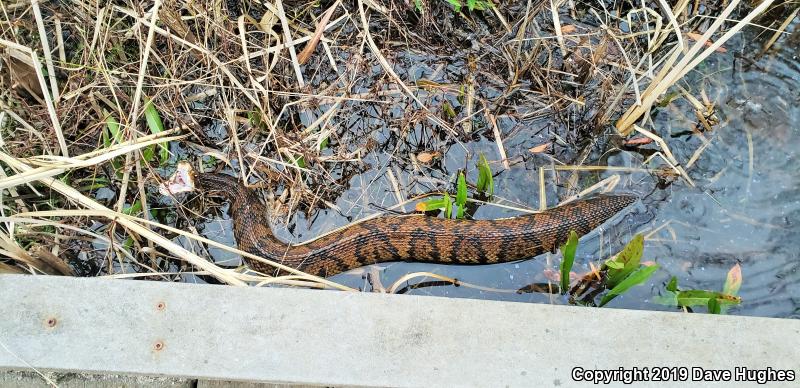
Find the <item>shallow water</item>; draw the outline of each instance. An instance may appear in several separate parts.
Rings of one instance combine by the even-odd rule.
[[[680,84],[698,97],[701,87],[714,103],[722,123],[704,134],[710,144],[688,170],[696,188],[679,179],[668,185],[660,184],[652,169],[662,166],[656,161],[647,164],[649,171],[579,173],[578,189],[615,174],[621,177],[616,190],[637,193],[643,201],[599,230],[581,239],[574,271],[587,272],[589,261],[596,263],[617,251],[637,233],[648,234],[643,260],[653,260],[662,267],[648,282],[615,299],[609,307],[668,310],[673,309],[653,302],[671,276],[677,276],[681,288],[720,290],[731,267],[740,263],[744,279],[740,294],[744,303],[730,310],[731,314],[800,318],[800,266],[797,227],[800,217],[800,174],[797,145],[800,141],[800,71],[797,41],[780,40],[777,52],[760,59],[753,68],[734,58],[733,52],[754,53],[761,48],[752,38],[736,39],[726,44],[729,53],[715,55]],[[362,159],[372,167],[351,177],[344,191],[333,201],[342,211],[321,210],[309,221],[303,212],[296,212],[287,227],[278,227],[276,233],[288,241],[301,242],[398,203],[390,175],[398,180],[402,198],[450,188],[458,169],[467,168],[468,180],[475,182],[478,152],[494,162],[501,159],[494,139],[478,135],[452,142],[425,122],[407,123],[401,128],[387,124],[403,115],[404,105],[382,110],[366,103],[350,106],[349,136],[355,138],[372,137],[380,146]],[[452,266],[405,263],[380,264],[380,282],[387,287],[405,274],[422,270],[509,292],[481,291],[469,287],[439,286],[407,290],[412,294],[549,303],[568,303],[562,297],[543,294],[518,294],[512,291],[532,283],[548,282],[546,273],[556,270],[561,256],[547,254],[524,262],[486,266]],[[539,168],[554,165],[549,157],[531,154],[527,149],[552,140],[547,128],[551,124],[532,111],[498,116],[497,121],[511,165],[506,171],[500,163],[494,163],[496,202],[533,209],[539,209]],[[690,106],[680,100],[654,114],[655,127],[684,167],[703,142],[688,131],[695,120]],[[413,81],[423,78],[443,84],[461,82],[465,66],[416,57],[416,53],[402,53],[393,58],[400,77]],[[641,169],[644,156],[630,151],[614,151],[605,155],[591,154],[586,164],[597,164],[602,155],[608,165]],[[544,178],[549,207],[570,193],[563,188],[571,173],[548,171]],[[205,237],[234,244],[224,215],[198,228]],[[461,103],[453,94],[419,91],[416,95],[430,106],[440,106],[444,98],[456,109]],[[520,212],[484,204],[473,216],[477,219],[508,217]],[[444,151],[442,158],[429,165],[412,164],[410,155],[433,150]],[[343,284],[369,289],[360,270],[331,278]],[[479,95],[485,97],[498,93],[498,86],[489,80],[479,80]],[[233,257],[215,249],[209,252],[219,263],[230,264]],[[473,120],[474,133],[483,133],[487,122],[480,118]],[[365,91],[374,86],[367,76],[353,91]],[[556,145],[556,156],[575,152]],[[433,279],[415,278],[409,284]],[[797,22],[786,31],[797,31]],[[398,210],[412,211],[413,204]],[[641,148],[658,150],[653,144]]]

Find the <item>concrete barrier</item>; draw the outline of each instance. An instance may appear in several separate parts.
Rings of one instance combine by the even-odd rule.
[[[750,381],[736,381],[736,376],[791,374],[794,380],[776,385],[797,387],[800,364],[800,322],[794,320],[589,308],[430,297],[271,288],[256,288],[61,277],[6,275],[0,277],[0,369],[66,371],[261,382],[364,386],[590,386],[594,383],[574,379],[592,377],[653,379],[655,373],[674,382],[670,383],[648,382],[634,386],[674,386],[684,379],[691,383],[694,374],[711,370],[729,371],[731,380],[717,386],[752,386]],[[726,374],[701,374],[708,379],[725,379]],[[622,386],[623,382],[613,381],[611,386]]]

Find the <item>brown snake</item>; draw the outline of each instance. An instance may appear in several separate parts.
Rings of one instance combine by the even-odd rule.
[[[241,250],[317,276],[326,277],[371,264],[393,261],[408,261],[429,263],[469,265],[502,263],[523,260],[555,249],[566,240],[571,229],[581,236],[594,229],[636,200],[631,195],[601,195],[573,202],[538,213],[511,218],[492,220],[452,220],[421,215],[399,216],[385,216],[366,220],[302,245],[291,245],[283,242],[273,235],[268,220],[268,209],[259,199],[257,193],[232,176],[214,173],[194,174],[189,166],[186,174],[176,173],[161,192],[174,193],[196,189],[203,191],[220,193],[230,201],[230,215],[233,221],[235,238]],[[265,273],[274,273],[275,269],[266,263],[244,258],[251,269]]]

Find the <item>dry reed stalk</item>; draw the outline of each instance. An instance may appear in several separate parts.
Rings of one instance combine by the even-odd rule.
[[[277,11],[277,16],[278,16],[283,28],[284,37],[287,42],[292,42],[291,30],[283,7],[282,0],[276,0],[275,4]],[[305,86],[305,82],[303,76],[294,46],[289,44],[288,49],[299,87],[301,88]]]
[[[66,216],[97,217],[104,217],[110,220],[119,221],[123,219],[129,221],[133,225],[137,225],[132,230],[137,232],[144,230],[140,224],[148,225],[156,228],[163,229],[211,246],[246,257],[257,260],[281,270],[294,274],[297,278],[310,282],[318,283],[331,288],[348,291],[353,291],[353,289],[320,277],[310,275],[296,269],[246,252],[186,231],[156,222],[125,214],[106,209],[101,209],[80,210],[70,210],[40,211],[24,213],[19,214],[20,217],[43,217]],[[213,263],[206,261],[211,266],[218,267]],[[197,266],[204,270],[208,272],[208,268]],[[214,275],[214,271],[209,273]],[[236,280],[240,280],[237,275]]]
[[[123,226],[136,232],[143,237],[150,239],[164,248],[193,265],[207,271],[219,280],[228,284],[243,286],[246,284],[230,274],[230,272],[219,267],[208,261],[203,259],[182,247],[158,234],[157,234],[126,218],[123,213],[113,212],[101,204],[87,197],[73,188],[56,179],[50,178],[39,179],[39,181],[57,191],[69,199],[76,202],[89,209],[109,212],[117,216],[110,218]],[[16,169],[23,171],[28,171],[33,169],[24,163],[0,151],[0,160]]]
[[[126,155],[132,152],[148,146],[162,143],[165,141],[180,140],[186,136],[177,136],[169,137],[162,135],[168,132],[165,131],[156,135],[149,136],[142,141],[131,141],[126,144],[121,144],[115,145],[109,148],[91,152],[74,158],[61,158],[41,156],[39,158],[27,160],[28,163],[39,166],[8,177],[0,179],[0,190],[5,189],[24,184],[28,184],[34,181],[58,175],[72,169],[94,166],[122,155]]]
[[[648,88],[643,94],[642,103],[630,107],[616,123],[616,128],[623,136],[627,136],[634,129],[633,124],[649,110],[658,98],[670,87],[683,77],[748,24],[754,18],[763,12],[772,4],[773,0],[765,0],[743,18],[715,42],[707,46],[711,36],[718,31],[727,17],[738,6],[739,0],[733,0],[723,11],[719,17],[702,36],[681,58],[675,66],[670,66],[670,62],[666,63],[656,78],[651,83]],[[677,58],[680,52],[676,47],[672,55]],[[708,47],[700,53],[702,47]]]
[[[364,38],[373,54],[378,60],[385,72],[390,75],[395,82],[403,89],[407,96],[417,103],[421,109],[428,111],[427,107],[422,103],[410,89],[400,78],[386,59],[381,53],[379,49],[375,43],[369,30],[369,26],[364,8],[364,0],[358,0],[358,4],[359,12]]]
[[[314,52],[332,15],[341,2],[340,0],[337,0],[334,4],[330,6],[328,10],[324,13],[322,18],[317,25],[314,34],[309,42],[302,52],[298,56],[298,61],[300,65],[305,64]],[[335,68],[335,60],[333,63]]]
[[[35,17],[40,40],[41,42],[50,84],[50,90],[53,95],[52,97],[55,103],[59,100],[60,96],[59,90],[56,78],[55,68],[53,62],[48,36],[46,32],[39,4],[39,0],[31,0],[31,5]]]
[[[800,11],[800,7],[793,10],[786,18],[765,44],[759,54],[759,56],[763,56],[774,44],[777,40],[784,32],[785,30],[797,16]]]
[[[4,46],[10,50],[19,52],[28,57],[31,62],[31,66],[34,70],[43,93],[43,97],[53,128],[58,140],[62,155],[68,158],[69,154],[65,139],[55,107],[42,71],[42,65],[36,53],[31,49],[25,46],[0,38],[0,46]]]

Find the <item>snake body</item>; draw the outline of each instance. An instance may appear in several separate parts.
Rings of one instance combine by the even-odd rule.
[[[233,221],[235,238],[240,250],[298,269],[316,276],[326,277],[371,264],[393,261],[408,261],[430,263],[470,265],[501,263],[521,260],[551,251],[567,240],[569,233],[572,229],[580,236],[590,232],[633,202],[635,197],[627,195],[602,195],[574,202],[539,213],[504,219],[490,220],[452,220],[421,215],[403,216],[386,216],[370,219],[324,236],[306,244],[292,245],[279,240],[273,233],[268,223],[268,209],[259,199],[257,193],[232,176],[214,173],[200,173],[195,178],[197,187],[202,191],[220,193],[230,201],[230,215]],[[275,273],[274,268],[262,262],[246,258],[247,264],[254,270],[265,273]]]

